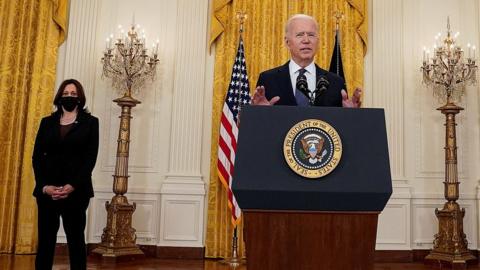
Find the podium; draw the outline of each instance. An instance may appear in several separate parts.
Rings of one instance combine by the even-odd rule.
[[[392,192],[387,141],[384,114],[383,109],[355,109],[319,107],[271,106],[247,106],[242,111],[234,171],[233,191],[244,216],[244,236],[246,249],[248,270],[316,269],[354,270],[373,269],[378,215],[384,208]],[[283,153],[285,138],[290,129],[298,123],[307,119],[318,119],[331,125],[340,135],[342,146],[342,156],[336,168],[328,174],[320,178],[311,179],[300,176],[288,166]]]

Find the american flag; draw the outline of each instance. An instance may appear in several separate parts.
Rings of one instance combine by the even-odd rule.
[[[217,164],[219,177],[228,194],[228,204],[232,214],[232,222],[235,226],[240,222],[241,210],[238,205],[231,188],[232,186],[235,156],[237,144],[238,132],[238,128],[237,121],[239,113],[244,105],[250,104],[250,92],[248,80],[246,63],[242,38],[240,37],[239,43],[233,68],[230,83],[227,92],[221,117],[218,156],[218,160]]]

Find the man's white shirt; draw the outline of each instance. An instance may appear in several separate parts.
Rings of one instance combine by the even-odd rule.
[[[316,85],[316,68],[314,62],[313,62],[304,68],[306,70],[305,75],[307,79],[308,87],[309,91],[312,92],[315,90]],[[291,59],[289,63],[289,70],[292,86],[294,97],[295,93],[297,78],[299,74],[299,70],[303,68],[301,67]]]

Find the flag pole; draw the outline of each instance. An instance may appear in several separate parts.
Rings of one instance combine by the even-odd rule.
[[[232,256],[223,260],[220,261],[221,263],[229,265],[231,267],[235,268],[243,264],[245,264],[245,261],[238,257],[238,243],[237,230],[237,226],[234,227],[234,228],[232,240]]]
[[[337,10],[334,12],[335,24],[336,28],[335,26],[336,31],[339,31],[339,27],[340,21],[341,20],[343,19],[344,15],[341,11]]]
[[[336,55],[334,56],[336,61],[335,72],[337,75],[342,76],[340,73],[340,65],[341,61],[340,56],[340,32],[339,28],[340,20],[342,20],[344,16],[344,14],[338,10],[337,9],[334,13],[335,23],[335,42],[334,46],[337,48],[334,48],[334,52],[336,52]]]
[[[232,256],[220,261],[221,263],[226,264],[235,269],[237,267],[243,264],[245,264],[245,260],[242,260],[238,255],[238,224],[235,224],[234,227],[232,239],[232,244],[231,248],[232,252]],[[237,16],[236,16],[239,21],[240,25],[239,30],[239,39],[242,39],[243,29],[244,31],[243,26],[245,21],[247,17],[246,13],[242,11],[238,12],[237,11]],[[239,98],[238,100],[238,106],[240,109],[243,105],[240,100]]]

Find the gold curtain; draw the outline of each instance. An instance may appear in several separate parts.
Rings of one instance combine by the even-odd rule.
[[[37,240],[36,215],[36,204],[32,195],[34,184],[34,179],[31,162],[34,141],[41,117],[51,112],[56,75],[57,50],[65,38],[67,26],[67,10],[68,0],[0,0],[0,154],[0,253],[12,253],[23,254],[36,252]]]
[[[231,243],[233,228],[227,204],[226,193],[218,178],[217,167],[217,156],[219,129],[219,121],[227,87],[229,82],[238,42],[238,35],[239,24],[235,14],[240,11],[246,12],[248,17],[245,23],[243,36],[250,88],[253,92],[260,72],[283,64],[289,59],[289,54],[284,44],[284,25],[288,18],[294,14],[301,13],[310,15],[316,18],[319,24],[320,43],[315,62],[323,68],[328,70],[334,45],[335,25],[334,12],[338,10],[344,13],[344,19],[340,22],[341,42],[341,49],[348,92],[351,94],[355,88],[363,86],[363,63],[367,45],[367,0],[306,0],[302,1],[284,0],[214,0],[210,34],[210,47],[216,51],[215,62],[212,125],[211,168],[208,204],[208,216],[206,242],[206,257],[226,257],[231,256]],[[242,231],[243,227],[241,223],[238,228],[239,236],[239,256],[245,256]]]

